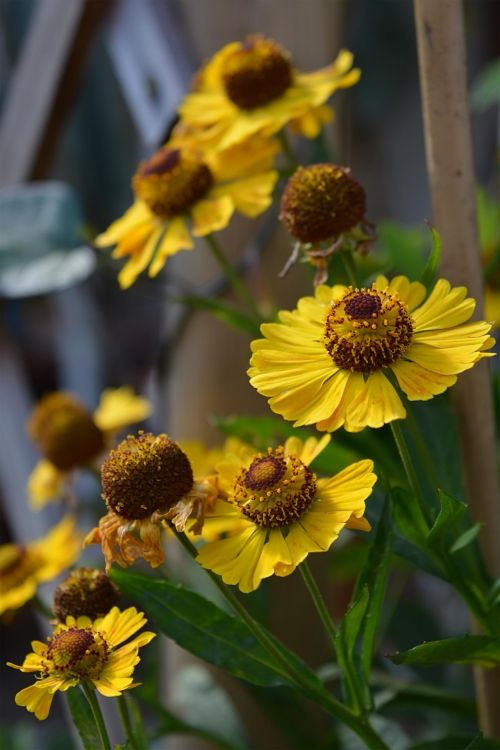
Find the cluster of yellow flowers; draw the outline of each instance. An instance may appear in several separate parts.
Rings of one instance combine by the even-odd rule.
[[[106,512],[83,544],[101,544],[108,571],[113,562],[126,567],[142,557],[156,568],[164,559],[162,532],[186,532],[201,541],[197,561],[246,593],[255,590],[266,577],[290,575],[310,553],[327,551],[345,527],[369,532],[364,506],[376,481],[371,459],[355,462],[332,477],[318,477],[310,467],[339,427],[355,432],[367,427],[377,428],[406,416],[402,393],[410,400],[426,400],[454,385],[458,375],[486,356],[493,342],[488,322],[468,322],[476,305],[463,287],[453,289],[441,278],[429,295],[423,285],[400,276],[390,280],[381,275],[368,287],[323,284],[327,258],[342,237],[354,232],[364,242],[365,194],[347,168],[324,164],[298,168],[284,189],[280,219],[319,270],[314,296],[300,298],[294,311],[281,311],[277,322],[263,323],[261,339],[253,342],[249,374],[251,384],[268,399],[272,410],[297,426],[314,425],[326,435],[302,440],[295,436],[262,452],[232,437],[221,448],[209,451],[198,444],[179,445],[166,435],[141,432],[116,444],[117,431],[149,416],[150,404],[126,389],[105,394],[94,416],[66,393],[44,399],[33,415],[29,429],[44,456],[30,480],[29,493],[36,508],[63,493],[74,468],[99,465]],[[330,66],[307,75],[296,70],[287,52],[270,39],[253,35],[243,42],[228,44],[204,66],[180,108],[180,120],[167,144],[139,167],[133,179],[134,205],[95,240],[99,247],[115,246],[113,257],[127,259],[118,276],[121,287],[128,288],[144,270],[156,277],[170,255],[193,248],[193,237],[205,237],[226,227],[235,212],[254,218],[270,206],[278,177],[274,161],[280,150],[279,134],[285,127],[314,138],[333,114],[326,102],[335,90],[355,85],[361,75],[345,49]],[[154,636],[147,632],[116,648],[146,621],[133,607],[122,613],[115,607],[97,619],[70,612],[46,644],[36,641],[20,669],[40,674],[36,683],[17,694],[16,702],[45,719],[54,693],[90,680],[103,695],[116,695],[130,686],[139,648]],[[12,575],[18,555],[16,593],[3,596],[3,609],[15,608],[34,595],[37,584],[71,564],[76,557],[73,544],[59,537],[69,531],[68,522],[52,533],[50,562],[32,563],[49,542],[40,541],[25,550],[0,550],[0,578]]]

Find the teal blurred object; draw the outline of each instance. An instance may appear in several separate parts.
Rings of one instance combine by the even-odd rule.
[[[83,243],[84,220],[79,198],[69,186],[61,182],[40,182],[18,185],[0,190],[0,296],[7,298],[22,298],[52,293],[66,289],[87,279],[95,270],[96,260],[94,251]]]

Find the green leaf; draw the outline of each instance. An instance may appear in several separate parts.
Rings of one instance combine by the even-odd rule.
[[[187,305],[194,308],[204,309],[209,311],[218,319],[227,325],[248,334],[253,337],[261,337],[260,324],[253,320],[229,303],[210,297],[205,297],[192,295],[175,298],[176,302]]]
[[[128,708],[132,728],[132,732],[137,746],[136,750],[149,750],[149,742],[146,733],[140,710],[137,701],[127,690],[123,695],[125,701]]]
[[[470,96],[471,106],[473,110],[479,113],[484,111],[500,101],[500,59],[496,59],[484,68],[473,83]]]
[[[356,710],[362,710],[370,701],[370,697],[364,694],[360,694],[359,686],[363,682],[351,673],[353,666],[359,676],[362,670],[359,662],[359,657],[356,648],[358,638],[369,603],[369,588],[365,586],[359,594],[357,599],[353,602],[344,616],[335,641],[336,647],[337,661],[342,669],[349,705]]]
[[[376,534],[367,559],[357,583],[353,598],[357,598],[365,588],[368,592],[369,598],[362,625],[360,643],[361,667],[365,682],[369,681],[371,666],[377,631],[382,611],[391,559],[393,536],[391,522],[391,509],[390,496],[387,495],[377,527]]]
[[[475,540],[479,533],[483,525],[483,522],[478,522],[461,534],[451,546],[449,552],[453,554],[464,548],[470,544]]]
[[[122,591],[136,602],[151,618],[158,629],[185,649],[206,661],[224,669],[235,676],[261,686],[294,685],[281,664],[258,642],[249,628],[242,620],[225,612],[205,598],[165,579],[156,579],[115,569],[111,575]],[[322,686],[314,673],[295,655],[268,634],[283,657],[316,692]]]
[[[66,693],[66,695],[73,721],[81,738],[85,750],[102,750],[102,742],[97,729],[92,711],[87,699],[81,689],[77,688],[70,688]]]
[[[411,649],[387,657],[397,664],[418,664],[426,666],[437,664],[446,664],[450,663],[463,664],[474,664],[488,668],[500,665],[500,638],[489,636],[467,636],[457,637],[426,643],[416,646]]]
[[[427,535],[427,542],[434,547],[439,547],[445,535],[450,532],[455,524],[464,514],[467,508],[466,504],[460,501],[455,500],[454,498],[443,491],[438,489],[438,494],[441,505],[439,513],[432,527]]]
[[[437,270],[440,260],[442,247],[442,243],[440,235],[436,228],[431,223],[427,222],[426,223],[432,234],[432,248],[425,267],[420,279],[421,283],[428,289],[434,284]]]

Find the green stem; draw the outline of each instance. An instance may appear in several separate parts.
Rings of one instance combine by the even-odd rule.
[[[205,238],[214,256],[221,267],[235,292],[241,300],[245,304],[249,307],[254,317],[259,321],[262,319],[251,293],[247,286],[235,270],[233,266],[226,257],[215,237],[209,233]]]
[[[432,460],[431,460],[427,446],[424,441],[410,405],[407,401],[405,405],[407,412],[407,423],[409,431],[419,456],[422,463],[422,467],[426,473],[429,480],[437,497],[437,488],[440,484]]]
[[[428,509],[418,481],[404,435],[398,420],[393,420],[390,424],[393,436],[408,480],[411,489],[416,499],[423,517],[429,529],[432,525],[432,519]]]
[[[104,721],[94,690],[87,682],[82,682],[81,687],[83,690],[89,703],[104,750],[112,750],[111,745]]]
[[[299,567],[301,574],[320,618],[330,638],[335,653],[342,649],[342,644],[337,638],[338,632],[331,618],[323,596],[312,573],[308,564],[304,561]],[[342,660],[344,667],[344,673],[345,680],[349,686],[351,694],[360,710],[364,710],[363,692],[357,675],[350,660],[345,655]]]
[[[358,282],[356,266],[353,259],[351,251],[341,250],[339,254],[340,259],[349,282],[354,289],[361,287],[359,282]]]
[[[300,564],[299,569],[320,618],[330,638],[334,650],[336,650],[336,641],[338,632],[331,618],[322,594],[312,573],[306,561]]]
[[[282,148],[283,153],[287,159],[290,169],[294,172],[299,165],[292,148],[289,143],[288,138],[284,130],[281,130],[278,135],[279,140]]]
[[[252,616],[231,590],[223,582],[216,574],[209,570],[205,571],[224,597],[245,623],[258,641],[273,657],[280,665],[286,678],[295,683],[296,688],[302,691],[304,695],[347,726],[365,742],[367,748],[374,750],[390,750],[375,732],[366,719],[355,714],[327,692],[320,689],[316,689],[309,685],[288,661],[274,641],[260,624]],[[184,533],[178,532],[172,524],[170,527],[186,551],[195,559],[197,555],[196,548],[189,540]]]
[[[121,721],[132,750],[140,750],[139,745],[138,745],[133,731],[129,713],[125,698],[123,694],[122,694],[117,697],[118,705]]]

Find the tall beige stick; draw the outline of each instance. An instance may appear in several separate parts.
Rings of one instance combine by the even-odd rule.
[[[475,204],[475,182],[467,95],[463,17],[461,0],[414,0],[427,162],[435,224],[443,238],[442,274],[453,283],[467,286],[470,294],[478,300],[476,315],[482,317],[482,275]],[[479,539],[490,573],[500,577],[500,504],[495,449],[495,429],[491,389],[487,364],[483,362],[461,377],[453,392],[454,404],[459,424],[464,478],[471,512],[474,520],[485,523]],[[486,735],[500,738],[500,671],[486,672],[477,670],[476,677],[481,728]]]

